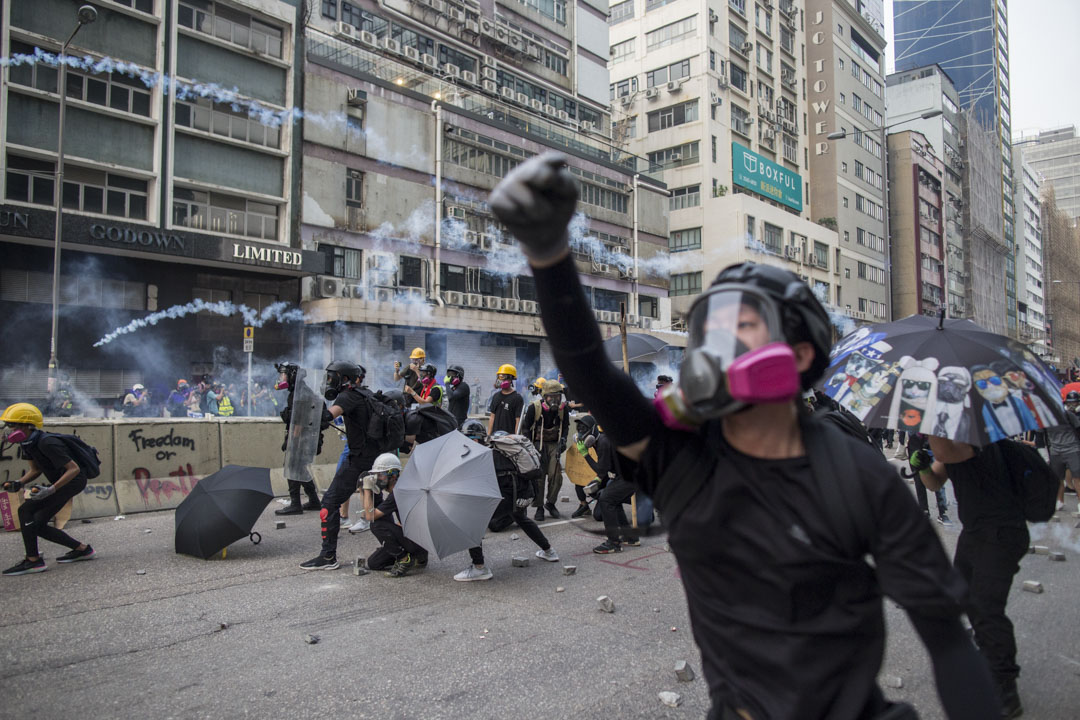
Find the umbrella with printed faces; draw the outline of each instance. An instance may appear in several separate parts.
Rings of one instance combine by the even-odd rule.
[[[229,465],[199,481],[175,510],[175,552],[208,559],[236,541],[248,536],[255,545],[262,537],[251,529],[274,496],[271,486],[269,468],[263,468]]]
[[[404,535],[440,558],[480,545],[490,520],[502,497],[497,481],[491,449],[472,441],[457,430],[416,446],[393,490]]]
[[[981,446],[1025,432],[1066,424],[1059,383],[1053,372],[1021,343],[988,331],[969,320],[913,315],[895,322],[863,327],[843,338],[833,349],[823,380],[825,393],[872,428],[885,428],[932,435]]]

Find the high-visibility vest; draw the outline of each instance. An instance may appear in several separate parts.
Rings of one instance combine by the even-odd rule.
[[[444,388],[437,383],[433,383],[422,390],[420,394],[420,398],[427,399],[431,396],[432,389],[437,387],[441,390],[438,395],[438,399],[432,403],[437,407],[441,407],[446,394]]]
[[[234,415],[234,409],[230,397],[226,394],[218,403],[217,415],[227,417]]]

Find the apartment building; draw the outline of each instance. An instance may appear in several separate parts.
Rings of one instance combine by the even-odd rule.
[[[325,254],[332,269],[310,279],[304,290],[308,347],[318,344],[324,355],[349,353],[366,365],[372,385],[389,385],[393,359],[403,360],[414,345],[422,347],[441,373],[448,362],[463,365],[480,404],[500,363],[516,364],[522,385],[555,368],[540,324],[533,279],[515,243],[489,211],[485,198],[501,177],[529,157],[552,150],[563,152],[581,187],[581,216],[575,221],[570,241],[595,315],[607,335],[615,334],[623,307],[631,329],[657,332],[668,327],[667,190],[649,164],[613,143],[607,66],[607,6],[605,0],[410,1],[324,0],[309,21],[305,40],[302,217],[300,232],[305,246]]]
[[[719,3],[694,0],[627,0],[611,7],[611,91],[614,137],[635,154],[646,157],[651,167],[661,170],[669,190],[671,271],[670,290],[673,317],[681,319],[694,299],[725,265],[748,260],[777,264],[799,273],[815,288],[823,301],[840,311],[842,330],[850,329],[852,317],[864,318],[839,269],[837,236],[833,229],[813,222],[808,149],[805,42],[806,16],[801,2],[736,0]]]
[[[259,311],[278,301],[299,302],[299,276],[325,270],[325,256],[302,249],[293,228],[293,125],[268,119],[294,105],[296,5],[276,0],[100,0],[95,21],[80,28],[67,52],[80,60],[66,71],[63,188],[56,187],[60,95],[56,55],[77,25],[77,0],[13,0],[0,6],[0,55],[24,58],[1,69],[0,88],[0,306],[9,336],[3,359],[4,397],[36,400],[43,396],[49,351],[54,235],[58,196],[63,204],[58,363],[63,377],[88,396],[113,397],[134,382],[170,387],[176,379],[241,364],[243,319],[202,313],[168,321],[95,349],[93,343],[113,329],[150,312],[199,300],[243,303]],[[257,356],[274,358],[293,349],[300,325],[269,324],[258,333]],[[172,92],[162,93],[163,78],[168,78]]]
[[[1046,300],[1048,291],[1042,238],[1040,197],[1041,183],[1039,174],[1023,157],[1023,146],[1014,145],[1012,149],[1013,155],[1013,166],[1016,170],[1014,177],[1013,204],[1017,211],[1017,250],[1016,254],[1017,284],[1018,329],[1020,339],[1031,346],[1032,351],[1038,356],[1045,357],[1050,353],[1047,344],[1047,315]]]
[[[1065,215],[1074,219],[1080,219],[1080,138],[1074,125],[1023,134],[1013,142],[1021,143],[1022,157],[1041,178],[1043,183],[1053,187],[1059,208]]]
[[[885,103],[883,9],[881,0],[806,0],[806,40],[809,166],[811,185],[814,189],[812,220],[835,227],[839,237],[840,263],[845,283],[845,302],[863,314],[860,319],[870,322],[884,322],[895,316],[891,309],[889,244],[885,236]]]

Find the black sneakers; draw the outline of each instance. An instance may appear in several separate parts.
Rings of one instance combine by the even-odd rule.
[[[536,511],[534,515],[534,521],[541,522],[545,520],[544,508],[540,506]]]
[[[316,498],[314,499],[309,499],[308,502],[304,503],[302,507],[303,510],[309,510],[316,511],[321,510],[321,501]]]
[[[545,507],[549,515],[554,519],[560,519],[561,515],[553,503],[546,503]]]
[[[298,504],[290,504],[279,509],[275,510],[275,515],[281,516],[302,514],[303,510],[302,506]]]
[[[310,560],[300,564],[299,567],[306,570],[334,570],[340,567],[336,557],[325,557],[320,555]]]
[[[85,549],[83,550],[74,549],[56,559],[58,563],[71,563],[84,560],[90,560],[95,556],[95,552],[91,546],[87,545]]]
[[[585,516],[590,514],[591,507],[587,504],[580,504],[578,509],[574,511],[574,512],[571,516],[572,519],[577,519]]]
[[[633,547],[639,547],[641,544],[640,538],[632,537],[627,536],[627,537],[622,538],[622,545]]]
[[[43,557],[39,557],[35,562],[24,558],[21,562],[14,566],[3,571],[3,576],[14,576],[21,575],[44,572],[48,569]]]
[[[384,573],[386,577],[395,578],[404,577],[412,569],[417,565],[410,554],[405,554],[395,562],[393,566],[389,570]]]
[[[593,548],[593,552],[597,554],[607,554],[618,553],[622,551],[622,548],[620,543],[608,540],[603,543]]]

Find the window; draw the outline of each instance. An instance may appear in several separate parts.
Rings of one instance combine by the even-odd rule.
[[[731,130],[747,137],[750,137],[750,113],[737,105],[731,104]]]
[[[333,20],[337,20],[337,10],[338,0],[321,0],[321,11],[323,17]]]
[[[669,296],[681,296],[699,294],[702,288],[702,274],[700,271],[690,273],[676,274],[670,275]]]
[[[10,155],[7,160],[6,181],[6,200],[43,205],[54,205],[55,163]]]
[[[885,317],[885,307],[884,303],[870,300],[860,297],[858,300],[858,311],[865,313],[870,313],[876,317],[883,318]]]
[[[646,0],[646,12],[649,12],[653,10],[676,0]]]
[[[763,223],[764,230],[763,235],[763,241],[766,248],[773,253],[780,254],[783,250],[782,244],[783,234],[783,229],[767,222]]]
[[[609,25],[614,25],[634,17],[634,4],[635,0],[627,0],[624,2],[611,5],[609,16]]]
[[[617,98],[627,97],[638,90],[638,82],[637,75],[633,77],[614,83],[610,87],[610,98],[613,100]]]
[[[423,287],[423,261],[420,257],[404,256],[399,257],[398,280],[398,285],[404,287]]]
[[[816,265],[821,268],[828,269],[829,261],[828,245],[814,240],[813,249],[813,258]]]
[[[792,55],[794,55],[794,33],[785,25],[781,23],[780,30],[780,45],[783,50]]]
[[[669,238],[669,251],[675,252],[698,249],[701,249],[701,235],[702,227],[671,231]]]
[[[666,46],[678,41],[692,34],[696,28],[696,15],[695,15],[664,26],[646,34],[647,49],[651,50]]]
[[[658,306],[658,300],[655,296],[639,295],[639,316],[657,318],[659,313]]]
[[[637,38],[630,38],[630,39],[620,43],[611,46],[610,51],[610,59],[612,65],[622,61],[627,60],[632,58],[634,54],[634,45]]]
[[[771,74],[772,73],[773,53],[767,46],[759,43],[757,46],[757,54],[756,56],[758,68]]]
[[[768,36],[772,36],[772,14],[771,10],[766,10],[760,5],[755,5],[755,27],[763,32]]]
[[[746,219],[746,235],[748,242],[755,242],[757,237],[756,230],[756,220],[754,216],[750,216],[748,215]]]
[[[658,166],[662,168],[677,167],[697,163],[699,159],[699,141],[695,141],[685,144],[649,153],[648,158],[651,167]]]
[[[744,17],[746,17],[746,0],[728,0],[729,7],[733,10]]]
[[[283,46],[283,34],[281,29],[264,23],[248,14],[223,5],[202,0],[181,0],[178,6],[178,24],[195,31],[209,35],[230,43],[278,58],[282,58]],[[342,19],[344,20],[345,7],[345,3],[342,10]]]
[[[69,166],[65,166],[62,203],[65,209],[142,220],[147,218],[148,183],[144,180],[139,180],[101,171]]]
[[[684,124],[698,120],[698,99],[667,107],[647,114],[648,131],[653,132]]]
[[[844,208],[848,208],[849,206],[849,200],[847,196],[842,197],[842,204]]]
[[[351,170],[347,170],[346,185],[346,205],[350,207],[362,207],[363,193],[363,171]]]
[[[713,163],[715,163],[719,160],[717,159],[718,151],[718,140],[716,135],[711,136],[711,158]]]
[[[783,134],[783,156],[785,160],[793,163],[797,163],[797,158],[798,140],[787,134]]]
[[[700,206],[700,184],[673,189],[669,198],[669,210],[675,210],[693,207]]]
[[[882,209],[881,205],[856,193],[856,210],[864,213],[877,220],[882,220]]]
[[[689,77],[690,73],[690,60],[687,59],[646,73],[646,87],[654,87],[662,85],[670,81],[678,80],[685,77]]]
[[[132,78],[117,72],[88,75],[69,69],[65,79],[67,97],[146,117],[150,116],[150,92],[141,80]],[[58,71],[41,63],[28,63],[10,68],[10,79],[14,83],[53,93],[57,93]],[[35,48],[26,44],[12,41],[11,54],[34,55]]]
[[[730,66],[730,73],[731,85],[745,93],[748,93],[748,79],[746,70],[745,70],[733,63]]]
[[[94,274],[61,275],[59,298],[61,304],[134,310],[146,310],[146,283],[98,277]],[[0,272],[0,301],[50,303],[52,288],[52,272],[43,272],[16,270],[4,268]]]
[[[277,240],[278,206],[224,194],[177,187],[174,192],[173,211],[173,225],[181,227],[272,240]]]
[[[152,14],[154,10],[154,0],[112,0],[112,2],[143,12]]]
[[[566,24],[566,5],[565,0],[518,0],[524,4],[535,9],[542,14],[555,20],[561,24]]]
[[[185,127],[257,145],[278,148],[280,144],[280,128],[267,127],[255,119],[249,118],[247,112],[239,108],[234,110],[231,105],[214,103],[208,97],[184,101],[177,101],[175,105],[175,124],[179,127]]]
[[[360,271],[361,267],[362,251],[335,246],[321,246],[320,250],[331,256],[333,263],[333,276],[338,277],[359,280],[361,276]]]
[[[870,249],[879,252],[884,252],[884,239],[862,228],[857,228],[857,243]]]
[[[468,292],[466,267],[444,263],[443,262],[440,266],[440,285],[444,291]]]
[[[710,70],[716,71],[716,54],[714,50],[709,50],[709,64]]]
[[[876,284],[885,285],[885,273],[883,269],[876,267],[860,261],[857,264],[857,278],[865,280]]]
[[[748,41],[747,33],[734,24],[729,24],[729,44],[731,49],[741,53],[746,54],[742,49],[743,45]]]

